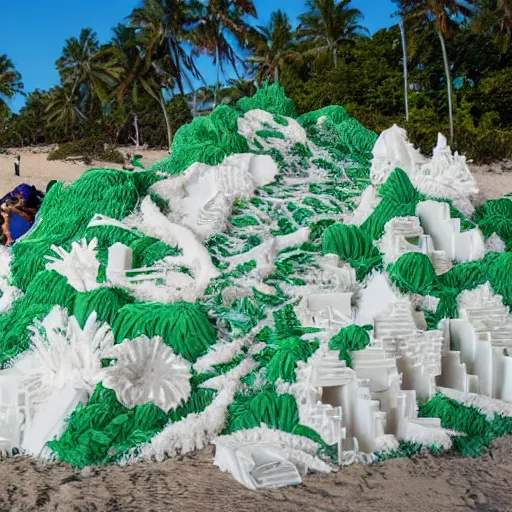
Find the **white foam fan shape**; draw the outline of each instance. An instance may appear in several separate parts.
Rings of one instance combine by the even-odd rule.
[[[97,322],[96,312],[90,315],[82,329],[75,317],[69,317],[66,310],[56,305],[42,322],[35,321],[34,326],[28,328],[32,331],[31,344],[31,349],[24,357],[25,361],[32,369],[32,375],[40,379],[40,395],[48,395],[59,390],[68,385],[73,385],[91,392],[101,380],[102,372],[102,360],[106,351],[114,346],[114,337],[109,324]]]
[[[132,340],[126,340],[109,351],[108,356],[118,360],[105,370],[105,376],[102,383],[104,387],[114,390],[120,403],[131,409],[136,406],[152,402],[166,413],[188,399],[191,392],[190,380],[191,376],[191,364],[181,356],[176,354],[169,346],[165,345],[160,337],[149,338],[145,335]]]
[[[69,254],[64,248],[53,245],[51,248],[57,256],[45,256],[48,261],[46,265],[46,270],[54,270],[68,279],[69,284],[79,292],[85,292],[94,290],[100,286],[97,280],[100,263],[97,259],[97,248],[98,240],[95,238],[88,244],[85,238],[78,242],[73,242]]]

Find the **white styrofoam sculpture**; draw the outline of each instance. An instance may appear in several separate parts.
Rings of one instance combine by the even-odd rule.
[[[201,449],[208,445],[221,431],[225,427],[228,407],[232,402],[237,391],[241,389],[241,379],[252,371],[258,364],[250,357],[227,373],[204,382],[201,387],[218,391],[212,403],[200,414],[190,414],[179,421],[168,424],[164,429],[147,443],[130,452],[125,458],[125,462],[152,460],[162,461],[167,457],[190,452]]]
[[[414,175],[419,167],[428,161],[408,140],[406,131],[395,124],[390,128],[382,132],[376,142],[372,151],[373,155],[372,164],[370,172],[371,181],[375,185],[383,184],[395,169],[399,168],[406,172],[410,177]]]
[[[449,205],[446,203],[429,200],[418,203],[416,210],[418,216],[426,233],[431,236],[436,250],[440,251],[444,251],[449,258],[462,262],[472,261],[485,257],[485,243],[481,231],[477,228],[461,232],[461,220],[457,218],[451,218]]]
[[[381,313],[387,310],[388,307],[397,300],[397,296],[391,287],[386,274],[379,272],[372,272],[361,285],[361,289],[356,293],[357,301],[355,323],[359,326],[373,324],[375,318]]]
[[[486,252],[506,252],[506,245],[504,241],[494,232],[485,242],[485,248]]]
[[[454,201],[454,205],[466,215],[471,215],[474,210],[470,198],[478,194],[478,186],[467,165],[465,157],[461,156],[456,152],[453,154],[444,136],[439,133],[437,145],[430,160],[423,156],[408,140],[406,131],[395,125],[381,133],[373,149],[373,157],[370,175],[372,184],[377,185],[384,183],[395,168],[399,168],[406,172],[415,188],[420,192],[430,197],[450,199]]]
[[[298,143],[305,145],[308,143],[307,135],[305,130],[295,119],[289,118],[285,118],[287,122],[286,126],[275,121],[273,114],[259,109],[254,109],[247,112],[242,116],[238,118],[238,132],[245,137],[252,149],[258,150],[258,146],[253,143],[256,139],[262,147],[274,148],[280,151],[285,151]],[[271,138],[270,141],[263,137],[258,136],[257,132],[262,130],[268,130],[278,132],[282,134],[283,138]]]
[[[183,174],[157,182],[150,190],[160,195],[168,201],[171,207],[170,219],[187,227],[201,240],[224,229],[235,199],[249,199],[256,188],[269,183],[273,181],[278,171],[276,164],[269,155],[237,154],[227,157],[220,165],[212,166],[201,163],[196,163],[190,166]]]
[[[474,289],[462,292],[458,299],[460,319],[446,320],[445,325],[447,341],[443,356],[443,373],[437,380],[439,386],[455,389],[465,394],[476,393],[500,400],[512,401],[512,358],[510,354],[512,349],[512,318],[507,307],[503,305],[501,297],[494,294],[488,283]]]
[[[447,143],[447,139],[442,134],[438,134],[438,143],[434,150],[432,159],[423,166],[413,181],[416,188],[424,194],[433,197],[453,199],[455,206],[468,216],[472,214],[474,209],[469,198],[476,196],[478,192],[478,186],[466,163],[466,157],[459,155],[457,151],[453,154]]]
[[[271,429],[263,425],[260,427],[239,431],[232,434],[218,437],[212,441],[216,446],[214,463],[223,471],[229,471],[234,477],[238,481],[246,487],[253,490],[267,488],[276,488],[289,485],[296,485],[302,482],[301,475],[305,475],[311,470],[318,472],[327,473],[331,472],[331,466],[318,458],[316,454],[320,446],[316,443],[306,438]]]
[[[32,328],[31,349],[14,361],[11,368],[0,371],[0,406],[6,409],[7,426],[0,419],[0,432],[8,432],[11,445],[10,449],[19,448],[32,455],[39,456],[43,454],[46,442],[60,434],[65,426],[65,420],[79,403],[85,403],[95,387],[103,377],[102,360],[107,352],[114,344],[114,338],[109,326],[96,322],[96,313],[91,314],[82,330],[74,317],[68,317],[66,310],[56,306],[42,322],[36,322]],[[4,440],[4,450],[8,443]]]
[[[180,300],[194,301],[201,296],[211,280],[220,274],[213,264],[211,257],[208,251],[191,230],[183,226],[170,221],[151,200],[150,196],[146,196],[140,205],[138,210],[121,222],[98,214],[89,222],[89,227],[114,226],[131,231],[137,230],[142,233],[160,240],[171,246],[178,246],[183,253],[178,256],[170,256],[165,258],[150,269],[132,269],[127,248],[119,248],[120,254],[112,253],[108,254],[113,258],[110,268],[112,278],[119,279],[115,284],[125,287],[134,293],[138,299],[151,302],[171,303]],[[131,275],[132,271],[145,272],[149,270],[153,274],[140,277]],[[175,270],[181,266],[190,269],[193,277]],[[156,279],[162,279],[163,283],[159,285],[152,283]],[[124,278],[120,266],[129,267],[124,269]]]
[[[371,185],[364,190],[359,199],[359,203],[356,209],[345,217],[344,222],[347,224],[361,226],[371,215],[382,199],[382,198],[377,195],[377,190],[375,186]]]
[[[47,442],[56,438],[63,434],[67,426],[66,420],[76,408],[79,404],[85,405],[89,398],[89,393],[84,389],[76,389],[72,386],[65,386],[58,392],[50,396],[40,405],[33,419],[26,428],[23,434],[23,439],[22,448],[25,452],[37,457],[46,458],[50,457],[50,453],[46,446]]]

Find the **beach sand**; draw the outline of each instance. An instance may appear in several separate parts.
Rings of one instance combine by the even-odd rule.
[[[512,436],[495,441],[491,452],[479,458],[434,458],[428,455],[421,458],[391,460],[381,464],[369,466],[356,465],[329,476],[308,476],[299,487],[257,492],[249,491],[212,464],[213,448],[209,447],[201,452],[154,464],[137,464],[126,467],[89,468],[80,471],[63,464],[44,466],[29,458],[10,458],[0,462],[0,512],[136,512],[332,512],[447,512],[461,510],[488,512],[506,512],[512,510],[510,487],[512,480]],[[47,162],[45,153],[24,150],[21,154],[21,178],[13,177],[13,155],[0,155],[0,195],[5,194],[19,183],[26,182],[44,190],[49,179],[74,180],[89,167],[83,164],[64,162]],[[473,169],[481,189],[482,198],[497,198],[512,190],[512,171],[507,170],[507,163]],[[165,151],[144,151],[145,165],[166,155]]]
[[[44,192],[47,184],[51,180],[72,181],[78,178],[82,173],[91,168],[104,168],[121,169],[122,165],[99,162],[95,162],[90,165],[75,161],[47,161],[47,155],[51,149],[50,147],[12,149],[6,154],[0,153],[0,198],[21,183],[27,183],[35,186]],[[505,161],[483,166],[470,166],[481,190],[481,200],[498,198],[507,193],[512,193],[512,162]],[[164,150],[136,150],[127,147],[119,149],[124,155],[138,153],[143,156],[142,162],[146,168],[156,161],[165,157],[168,153]],[[21,157],[21,177],[14,176],[14,158],[18,153]]]
[[[47,184],[50,180],[67,181],[73,181],[90,168],[122,169],[122,165],[102,162],[94,162],[88,165],[80,161],[48,161],[47,156],[52,148],[48,147],[7,150],[7,154],[0,154],[0,198],[23,182],[34,186],[44,192]],[[146,168],[156,161],[169,154],[164,150],[135,150],[131,148],[119,148],[123,154],[139,154],[143,156],[142,162]],[[21,171],[18,178],[14,173],[14,158],[18,153],[21,157],[20,167]]]
[[[209,447],[201,452],[158,463],[116,467],[90,468],[80,471],[63,464],[44,466],[25,458],[11,458],[0,463],[0,510],[15,512],[263,512],[451,512],[467,510],[485,512],[511,512],[510,485],[512,481],[512,437],[504,437],[495,442],[490,452],[478,458],[426,457],[397,459],[369,466],[355,465],[328,476],[307,476],[300,486],[261,491],[249,491],[212,464],[213,448]]]

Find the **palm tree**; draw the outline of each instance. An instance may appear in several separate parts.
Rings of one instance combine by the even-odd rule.
[[[143,6],[133,10],[129,18],[131,25],[135,30],[136,42],[138,57],[131,57],[127,59],[130,69],[122,83],[118,93],[123,94],[131,87],[133,95],[142,89],[158,102],[162,109],[166,125],[170,151],[173,134],[167,111],[164,90],[172,92],[176,87],[181,94],[185,94],[185,84],[191,89],[193,88],[190,75],[195,78],[200,78],[200,74],[191,56],[188,55],[183,46],[189,36],[189,27],[194,22],[188,3],[184,0],[144,0]]]
[[[257,18],[257,12],[253,0],[191,0],[193,18],[197,21],[194,27],[192,41],[195,47],[195,54],[204,53],[213,58],[216,66],[216,85],[214,93],[214,105],[217,105],[217,97],[220,85],[220,74],[223,69],[223,60],[227,61],[236,69],[236,52],[228,40],[229,35],[235,38],[242,47],[246,46],[246,41],[250,28],[244,17],[249,16]]]
[[[235,104],[241,98],[253,96],[256,92],[257,88],[256,89],[255,81],[249,79],[241,78],[239,79],[229,79],[225,87],[219,91],[219,95],[221,96],[223,100],[228,102],[230,104]]]
[[[142,7],[134,9],[129,17],[130,23],[136,30],[141,52],[144,53],[147,69],[151,66],[152,60],[165,58],[167,67],[165,71],[168,75],[172,76],[181,95],[185,93],[185,84],[192,89],[191,75],[194,78],[200,78],[200,74],[191,56],[187,54],[183,46],[190,36],[188,27],[193,23],[189,5],[185,0],[145,0]]]
[[[262,79],[267,76],[273,76],[275,82],[279,82],[279,73],[285,63],[290,62],[299,62],[301,59],[301,54],[295,49],[295,45],[293,41],[293,31],[288,16],[280,10],[272,13],[269,25],[266,27],[257,27],[257,31],[252,38],[253,55],[248,58],[248,62],[252,63],[258,71],[258,78]]]
[[[21,80],[21,74],[16,70],[12,61],[5,54],[0,56],[0,113],[4,111],[7,116],[10,111],[6,101],[12,99],[16,94],[23,93],[23,84]]]
[[[409,112],[408,93],[409,93],[408,86],[409,88],[408,79],[408,60],[407,43],[404,17],[400,17],[399,26],[400,30],[403,55],[402,59],[403,61],[404,88],[404,101],[406,121],[410,120],[409,119]],[[391,0],[396,4],[400,5],[402,0]],[[400,12],[392,14],[392,17],[400,16]]]
[[[52,88],[44,97],[44,111],[46,115],[46,123],[50,126],[56,127],[66,135],[72,133],[74,137],[77,133],[76,127],[88,119],[83,112],[80,104],[80,100],[76,95],[71,85],[65,85]]]
[[[125,96],[129,93],[131,106],[136,108],[141,95],[147,94],[160,105],[165,122],[167,132],[169,151],[172,143],[173,135],[165,101],[164,90],[172,90],[176,85],[175,78],[163,69],[170,67],[168,54],[158,60],[154,59],[147,61],[145,51],[139,46],[134,29],[127,28],[127,31],[119,27],[113,42],[119,53],[124,69],[118,84],[116,94],[120,107],[124,112]],[[134,113],[134,123],[138,135],[138,130],[137,114]]]
[[[351,0],[307,0],[306,4],[310,11],[299,16],[300,24],[298,30],[299,35],[303,40],[311,42],[318,53],[332,52],[334,67],[338,68],[338,49],[340,44],[353,42],[355,38],[368,33],[368,29],[359,24],[364,17],[359,9],[350,7]]]
[[[509,50],[512,39],[512,0],[482,0],[479,14],[473,27],[478,31],[489,30],[495,37],[496,43],[501,46],[504,53]]]
[[[56,65],[60,73],[62,86],[69,86],[71,96],[79,96],[85,109],[91,111],[99,104],[104,105],[111,97],[114,89],[123,71],[122,67],[117,59],[116,54],[112,47],[100,47],[95,33],[89,27],[81,30],[79,38],[72,37],[66,40],[66,44],[63,50],[63,55],[57,60]]]
[[[406,20],[410,20],[416,23],[419,29],[426,28],[424,26],[433,25],[440,42],[447,86],[450,129],[450,140],[452,145],[454,138],[453,103],[453,89],[449,62],[446,47],[446,39],[452,37],[454,31],[461,19],[469,17],[474,11],[471,7],[475,4],[475,0],[401,0],[401,14]]]

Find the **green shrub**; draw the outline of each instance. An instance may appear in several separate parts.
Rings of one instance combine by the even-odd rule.
[[[106,146],[101,138],[93,137],[86,139],[60,144],[57,150],[52,151],[48,156],[48,160],[64,160],[71,157],[82,157],[85,162],[89,164],[95,160],[119,164],[123,164],[125,160],[123,156],[119,151],[112,147]]]

